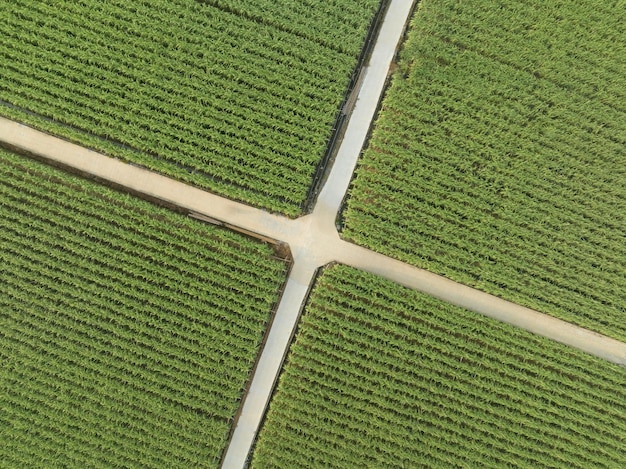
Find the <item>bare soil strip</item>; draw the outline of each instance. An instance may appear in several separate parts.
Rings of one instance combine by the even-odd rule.
[[[413,6],[413,0],[392,0],[389,5],[366,67],[360,72],[363,77],[353,110],[349,117],[349,121],[334,162],[327,179],[318,197],[314,211],[324,210],[328,215],[332,213],[333,223],[341,206],[362,149],[370,129],[372,120],[374,118],[386,84],[389,71],[399,46]]]
[[[279,228],[286,218],[273,215],[266,212],[210,193],[136,166],[108,157],[96,152],[0,117],[0,141],[20,151],[40,157],[79,172],[85,173],[110,183],[150,197],[155,198],[199,214],[245,230],[252,231],[273,239],[279,239],[283,236]]]
[[[558,341],[626,367],[626,344],[468,287],[340,239],[334,224],[336,209],[323,202],[317,205],[313,213],[295,220],[279,216],[222,198],[146,170],[127,164],[43,133],[18,123],[0,118],[0,140],[6,145],[58,164],[64,165],[150,197],[156,198],[219,222],[268,238],[289,243],[294,259],[294,264],[266,343],[263,349],[230,444],[225,456],[223,467],[244,467],[283,362],[312,279],[317,268],[333,261],[344,263],[371,272],[452,303]]]
[[[194,217],[256,235],[262,239],[289,243],[294,262],[283,296],[259,360],[222,465],[226,468],[244,468],[270,398],[312,281],[318,268],[334,260],[371,272],[452,303],[566,344],[626,367],[626,344],[457,283],[445,278],[341,240],[335,226],[335,220],[346,192],[381,96],[390,66],[413,3],[405,0],[393,0],[390,4],[367,67],[354,109],[336,158],[312,214],[293,220],[220,197],[144,169],[114,159],[0,117],[0,143],[23,152],[98,178],[136,193],[163,201],[189,211]]]
[[[336,261],[379,275],[412,289],[418,290],[453,304],[529,331],[579,349],[609,361],[626,367],[626,344],[617,340],[580,327],[556,318],[516,304],[458,283],[446,278],[341,240],[343,248],[336,248]]]
[[[297,323],[311,284],[317,270],[316,266],[302,262],[297,262],[293,268],[282,297],[266,342],[262,350],[248,393],[244,396],[240,414],[235,424],[235,428],[222,464],[223,468],[245,467],[248,456],[254,442],[263,417],[293,336]]]

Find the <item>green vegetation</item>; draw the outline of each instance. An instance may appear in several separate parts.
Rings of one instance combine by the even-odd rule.
[[[416,12],[401,59],[351,189],[345,217],[345,238],[482,290],[626,341],[626,75],[623,68],[626,58],[623,38],[626,10],[612,2],[563,0],[518,2],[423,0]]]
[[[549,340],[434,299],[375,276],[344,266],[327,268],[314,289],[259,437],[253,459],[254,467],[626,467],[626,369]]]
[[[286,270],[285,264],[275,259],[271,247],[66,174],[41,163],[0,151],[0,442],[0,459],[3,467],[182,467],[217,466]]]
[[[330,4],[324,0],[309,0],[295,5],[291,0],[181,0],[43,1],[18,0],[0,3],[0,62],[0,114],[223,195],[275,211],[298,215],[323,153],[367,31],[380,2],[376,0],[338,0]]]

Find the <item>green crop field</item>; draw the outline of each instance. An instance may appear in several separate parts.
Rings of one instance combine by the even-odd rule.
[[[565,346],[448,304],[367,273],[343,266],[328,268],[318,280],[305,311],[258,440],[252,462],[252,467],[582,467],[626,467],[626,369]]]
[[[423,0],[416,10],[400,60],[352,186],[344,216],[345,238],[463,283],[616,338],[626,341],[626,84],[624,36],[626,9],[621,2],[559,0],[518,2]]]
[[[286,264],[276,258],[272,247],[211,226],[0,149],[0,466],[8,467],[210,467],[218,464],[286,271]]]
[[[300,213],[316,170],[324,153],[331,130],[379,0],[339,1],[311,0],[297,4],[289,0],[179,0],[47,1],[14,0],[0,2],[0,114],[4,115],[106,153],[247,203],[292,215]]]

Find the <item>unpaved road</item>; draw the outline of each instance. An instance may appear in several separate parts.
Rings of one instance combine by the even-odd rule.
[[[222,466],[227,469],[244,467],[295,329],[301,308],[317,268],[334,261],[365,270],[452,303],[558,341],[626,367],[626,344],[457,283],[450,280],[341,240],[335,227],[335,220],[382,93],[389,67],[411,8],[412,1],[392,0],[374,48],[345,135],[330,173],[321,191],[312,214],[293,220],[279,216],[220,197],[135,166],[129,165],[0,117],[0,141],[41,157],[69,166],[140,193],[160,199],[234,227],[289,244],[294,258],[294,264],[266,342],[263,348]]]
[[[354,108],[349,118],[348,124],[329,175],[318,197],[314,212],[321,210],[332,215],[333,221],[337,215],[350,182],[356,165],[384,90],[389,70],[411,12],[413,0],[392,0],[389,5],[377,36],[367,64],[362,72],[364,75]]]
[[[32,129],[28,127],[0,117],[0,140],[10,145],[36,155],[73,168],[137,192],[142,193],[232,225],[275,239],[282,238],[281,230],[284,218],[215,195],[136,166],[125,163],[119,160],[107,157],[99,153]]]
[[[449,279],[415,267],[342,240],[343,245],[335,248],[335,261],[342,263],[373,273],[401,284],[409,288],[423,292],[450,303],[549,338],[626,367],[626,344],[619,341],[536,311],[455,282]]]
[[[249,390],[244,397],[243,404],[222,465],[223,468],[244,467],[250,450],[255,438],[286,354],[303,304],[317,268],[314,264],[299,261],[294,264],[265,344],[261,352]]]
[[[0,118],[0,140],[25,151],[53,161],[62,163],[111,182],[261,235],[289,243],[294,259],[294,264],[265,346],[262,352],[222,467],[243,467],[259,426],[295,327],[301,307],[316,269],[333,260],[365,270],[452,303],[558,341],[626,367],[626,344],[457,283],[340,239],[335,227],[333,209],[322,203],[312,214],[293,220],[275,215],[216,196],[140,168],[124,163],[45,134],[15,122]]]

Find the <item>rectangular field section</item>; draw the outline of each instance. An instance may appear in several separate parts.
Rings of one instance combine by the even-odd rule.
[[[346,238],[427,270],[621,340],[626,340],[626,149],[626,49],[622,46],[626,9],[602,1],[516,2],[423,0],[416,11],[400,61],[374,127],[369,145],[360,161],[344,215]]]
[[[0,462],[8,467],[217,467],[286,271],[285,263],[274,258],[273,248],[228,231],[219,229],[16,155],[0,150],[0,442]]]
[[[307,305],[254,452],[252,467],[624,467],[626,463],[626,369],[544,338],[448,304],[367,273],[341,265],[325,270],[315,287]]]
[[[379,0],[297,1],[286,0],[187,0],[37,1],[16,0],[0,3],[0,113],[92,148],[238,200],[291,215],[299,214],[326,145],[369,27],[379,6]]]

